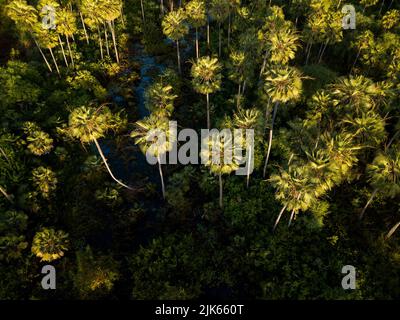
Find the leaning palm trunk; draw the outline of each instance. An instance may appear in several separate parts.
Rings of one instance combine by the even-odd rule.
[[[209,15],[207,15],[207,45],[209,51],[210,49],[210,26]]]
[[[111,31],[113,42],[116,58],[118,65],[119,63],[119,57],[117,47],[116,41],[115,30],[113,26],[112,25],[111,21],[108,21],[108,24]]]
[[[7,193],[3,187],[1,185],[0,187],[0,191],[10,203],[13,203],[11,196],[7,194]]]
[[[230,46],[231,30],[231,13],[229,13],[228,22],[228,41],[227,39],[228,43],[228,49]]]
[[[107,55],[110,56],[110,53],[108,39],[108,35],[106,26],[104,23],[104,27],[105,43],[106,47]]]
[[[97,140],[98,139],[94,139],[95,144],[100,155],[109,173],[113,180],[119,184],[120,185],[131,190],[133,190],[133,189],[120,181],[116,178],[115,177],[112,172],[107,162],[107,160],[104,155],[100,146]]]
[[[60,35],[58,35],[58,37],[61,48],[64,60],[65,63],[68,68],[69,66],[69,64],[67,60],[64,48]]]
[[[219,205],[222,210],[223,206],[223,189],[222,178],[222,174],[223,173],[219,172]]]
[[[52,69],[47,59],[39,45],[35,38],[33,38],[35,43],[41,54],[47,66],[50,71],[51,73],[52,71]]]
[[[262,67],[260,71],[259,78],[261,79],[262,76],[264,72],[266,66],[268,55],[268,50],[266,50],[263,60],[263,62]]]
[[[140,1],[141,5],[141,10],[143,23],[145,23],[145,14],[144,9],[143,0]]]
[[[71,48],[70,45],[68,36],[66,36],[67,46],[68,48],[71,61],[72,67],[74,67],[74,61]]]
[[[57,71],[58,75],[60,75],[60,71],[56,60],[53,53],[52,49],[49,47],[48,50],[49,50],[54,63]]]
[[[273,232],[274,232],[277,226],[278,225],[281,218],[283,214],[286,209],[287,205],[285,205],[281,210],[276,220],[273,228]]]
[[[385,240],[388,240],[394,233],[398,228],[400,226],[400,222],[398,222],[395,226],[391,228],[387,235],[385,236]]]
[[[160,158],[158,155],[157,160],[158,158],[159,170],[159,174],[160,174],[162,190],[163,197],[164,201],[166,197],[165,194],[165,188],[163,174],[161,164]]]
[[[376,195],[378,191],[378,188],[376,188],[373,192],[371,196],[366,204],[363,209],[359,217],[359,220],[363,220],[362,219],[364,215],[366,210],[373,200]]]
[[[176,40],[177,52],[177,56],[178,70],[179,74],[182,74],[181,65],[180,51],[179,46],[179,40]]]
[[[98,25],[97,28],[98,30],[99,44],[101,56],[101,60],[102,59],[104,58],[103,49],[102,39],[100,29]]]
[[[199,58],[199,44],[198,31],[198,27],[195,28],[196,36],[196,44],[195,42],[196,50],[196,57],[198,61]]]
[[[219,48],[218,52],[219,54],[219,58],[221,55],[221,44],[222,40],[221,27],[221,23],[218,24],[219,30],[219,41],[218,39],[219,43]]]
[[[329,39],[328,39],[323,47],[323,49],[319,57],[319,59],[318,63],[321,63],[322,59],[322,58],[329,43]]]
[[[249,151],[248,149],[249,156],[247,164],[248,168],[247,169],[247,188],[249,188],[250,174],[250,164],[252,160],[252,148],[250,144],[249,146]]]
[[[269,159],[272,146],[273,135],[274,125],[276,117],[277,111],[279,104],[277,101],[274,108],[274,111],[271,126],[269,137],[269,142],[267,154],[265,163],[264,167],[263,176],[265,179],[266,171]]]
[[[87,44],[89,44],[89,38],[87,32],[86,26],[84,21],[82,13],[80,11],[80,17],[84,31],[85,36]]]

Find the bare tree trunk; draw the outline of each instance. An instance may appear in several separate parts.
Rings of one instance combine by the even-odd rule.
[[[306,65],[308,65],[309,60],[311,52],[312,46],[313,45],[311,42],[307,53],[306,61]]]
[[[228,49],[230,46],[231,30],[231,13],[229,13],[228,20]]]
[[[322,58],[327,47],[329,42],[329,38],[326,42],[320,55],[318,63],[321,63],[322,59]]]
[[[248,153],[249,151],[249,156],[247,164],[248,168],[247,173],[247,188],[249,188],[250,174],[250,164],[252,160],[252,147],[250,144],[249,148]]]
[[[261,68],[260,72],[259,79],[261,79],[262,75],[264,72],[266,65],[269,51],[268,53],[268,50],[266,50],[263,60],[262,68]]]
[[[145,23],[145,16],[144,9],[143,0],[140,0],[141,6],[141,10],[143,23]]]
[[[195,43],[196,49],[196,57],[198,61],[199,58],[199,46],[198,31],[198,27],[195,28],[196,36],[196,45]]]
[[[219,172],[219,192],[220,190],[219,195],[219,203],[221,210],[223,207],[223,189],[222,178],[222,174],[223,173]]]
[[[280,219],[281,219],[282,215],[286,209],[287,205],[285,205],[281,210],[276,220],[273,228],[273,232],[274,232],[276,228],[279,223]]]
[[[210,49],[210,27],[209,16],[207,13],[207,44],[209,51]]]
[[[88,36],[86,27],[82,13],[80,11],[80,17],[84,31],[85,36],[87,44],[89,44],[89,38]]]
[[[13,204],[13,202],[11,196],[7,194],[7,193],[3,187],[1,185],[0,187],[0,191],[11,204]]]
[[[58,37],[61,48],[64,60],[67,67],[69,67],[69,64],[66,57],[63,44],[61,38],[59,34]]]
[[[47,59],[39,45],[35,38],[33,38],[35,43],[41,54],[47,66],[50,71],[51,73],[52,71],[52,69]]]
[[[104,59],[103,48],[102,39],[101,35],[100,28],[101,27],[97,26],[98,32],[99,42],[101,57],[101,59]]]
[[[108,21],[109,26],[111,31],[114,47],[117,62],[119,65],[119,57],[117,48],[115,32],[114,28],[111,23],[112,22]]]
[[[109,173],[113,180],[119,184],[120,185],[130,190],[132,190],[134,189],[130,187],[120,181],[116,178],[115,177],[112,172],[107,162],[107,160],[104,155],[100,146],[97,140],[98,139],[94,139],[95,144],[100,155]]]
[[[241,86],[240,82],[238,88],[237,103],[237,107],[238,109],[240,104],[241,90]]]
[[[105,39],[106,51],[108,56],[110,56],[109,46],[108,39],[107,27],[106,27],[105,23],[103,23],[104,31]]]
[[[391,228],[387,235],[385,236],[385,240],[388,240],[394,233],[398,228],[400,226],[400,222],[398,222],[395,226]]]
[[[376,195],[378,191],[377,187],[373,192],[371,196],[363,209],[359,217],[359,220],[362,220],[364,216],[366,210],[371,203],[373,199]]]
[[[165,195],[165,188],[163,174],[161,164],[160,158],[158,155],[157,159],[158,159],[159,168],[159,172],[161,180],[162,190],[163,198],[165,201],[166,196]]]
[[[160,6],[161,16],[165,15],[164,14],[164,5],[163,0],[160,1]]]
[[[180,53],[179,44],[179,40],[176,40],[177,50],[177,54],[178,70],[179,74],[182,74],[181,65]]]
[[[60,73],[58,65],[53,53],[52,49],[50,47],[48,48],[50,52],[54,63],[58,74],[60,77]]]
[[[221,41],[222,43],[221,36],[222,38],[221,31],[221,23],[218,24],[219,30],[219,48],[218,53],[219,51],[219,58],[221,55]]]
[[[72,67],[74,67],[74,61],[73,57],[72,52],[69,41],[68,36],[66,36],[66,39],[69,52],[71,61]]]
[[[382,3],[381,8],[380,6],[379,17],[381,15],[385,2],[385,0],[383,0]]]
[[[272,146],[273,132],[274,128],[274,124],[279,104],[278,102],[276,103],[275,104],[274,111],[272,121],[269,138],[269,142],[267,154],[265,163],[264,167],[263,176],[265,179],[266,173],[266,171],[269,159]]]

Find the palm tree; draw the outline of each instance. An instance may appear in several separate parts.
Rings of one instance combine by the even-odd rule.
[[[195,29],[196,35],[196,59],[199,59],[200,54],[199,45],[199,40],[198,29],[206,24],[206,17],[205,4],[204,0],[190,0],[185,6],[186,15],[189,22]]]
[[[178,10],[169,12],[164,18],[162,22],[163,32],[167,37],[175,41],[177,47],[177,51],[178,69],[180,75],[181,73],[181,64],[179,44],[179,40],[183,38],[189,31],[189,28],[185,22],[186,16],[185,12],[183,8],[179,8]]]
[[[36,39],[34,33],[34,29],[33,31],[35,25],[38,21],[38,17],[37,10],[32,6],[28,5],[25,0],[14,0],[5,7],[7,16],[11,18],[15,22],[18,29],[23,33],[28,32],[32,37],[36,45],[50,72],[52,72],[52,69],[48,61]]]
[[[239,159],[236,154],[231,131],[229,130],[226,132],[212,132],[208,138],[207,136],[201,144],[207,147],[203,148],[202,146],[201,155],[202,163],[210,168],[211,172],[217,174],[219,178],[219,202],[220,208],[223,208],[223,187],[222,174],[229,174],[239,168]]]
[[[103,0],[100,4],[100,16],[108,25],[112,36],[114,49],[117,62],[118,64],[119,62],[119,56],[116,41],[116,37],[114,25],[114,21],[119,17],[121,16],[121,7],[122,5],[121,0]]]
[[[218,37],[219,41],[218,40],[219,46],[218,55],[221,56],[221,45],[222,41],[221,36],[222,38],[221,29],[221,24],[228,18],[230,10],[230,5],[229,0],[211,0],[210,7],[210,11],[211,17],[217,21],[218,25],[219,35]]]
[[[230,55],[230,59],[228,63],[229,73],[229,78],[237,84],[238,84],[237,105],[238,109],[240,105],[240,101],[242,93],[242,87],[243,87],[249,72],[249,64],[247,59],[246,61],[246,56],[245,52],[241,51],[232,51]]]
[[[285,103],[299,99],[302,92],[302,77],[299,71],[295,68],[285,66],[287,67],[273,67],[265,74],[264,83],[264,90],[275,105],[274,108],[272,121],[269,136],[268,150],[264,167],[263,176],[265,177],[272,145],[273,133],[274,125],[278,107],[281,103]]]
[[[76,24],[76,18],[74,14],[69,10],[65,8],[64,9],[58,10],[57,13],[57,32],[65,37],[71,61],[72,66],[74,66],[74,59],[69,40],[69,37],[73,37],[74,33],[76,33],[77,29]]]
[[[60,75],[60,72],[58,64],[56,60],[52,49],[58,46],[58,36],[56,32],[50,29],[46,30],[42,28],[40,24],[36,24],[34,28],[34,34],[40,47],[48,49],[51,55],[52,59],[57,71],[58,75]]]
[[[195,91],[201,94],[206,95],[207,103],[207,127],[209,130],[211,126],[210,117],[210,112],[209,95],[220,89],[222,76],[220,75],[221,66],[217,58],[201,57],[197,62],[193,63],[191,71],[192,81],[193,86]]]
[[[303,211],[307,210],[316,200],[315,191],[315,182],[308,176],[308,172],[303,167],[295,166],[297,167],[291,166],[288,171],[281,170],[279,174],[273,174],[269,180],[273,186],[277,189],[275,196],[275,198],[283,204],[283,206],[274,224],[273,230],[275,230],[285,210],[291,211],[291,214],[289,222],[290,227],[291,222],[297,213],[302,210]]]
[[[74,109],[70,115],[69,122],[68,132],[71,136],[80,140],[82,144],[94,142],[97,149],[112,179],[122,186],[131,190],[132,188],[123,183],[114,176],[108,164],[105,156],[97,139],[104,137],[107,131],[119,128],[118,117],[113,115],[109,109],[104,104],[98,108],[84,106]]]
[[[57,185],[58,181],[54,172],[49,168],[42,167],[38,167],[32,171],[32,179],[34,184],[41,193],[42,197],[46,199],[50,197],[50,193],[56,190]]]
[[[44,228],[37,232],[34,237],[32,244],[32,253],[39,257],[43,261],[50,262],[58,259],[64,256],[65,251],[68,250],[69,241],[68,240],[68,234],[60,230],[57,231],[51,228]]]
[[[152,114],[149,116],[142,120],[136,122],[136,129],[131,133],[131,137],[135,139],[135,143],[139,145],[143,153],[155,157],[159,166],[159,172],[161,180],[163,198],[165,199],[165,187],[162,168],[161,158],[172,149],[175,142],[174,136],[170,130],[168,118],[159,116],[158,114]]]
[[[41,156],[49,153],[53,148],[53,139],[46,133],[41,130],[39,126],[34,123],[30,122],[26,122],[23,127],[24,132],[27,134],[28,149],[36,156]]]
[[[174,100],[178,97],[173,92],[173,86],[165,84],[161,81],[155,83],[149,87],[146,93],[146,106],[148,110],[152,112],[157,114],[162,117],[170,117],[174,109]]]
[[[256,108],[248,109],[245,110],[240,108],[233,114],[233,123],[234,127],[242,130],[251,129],[255,130],[255,137],[260,136],[258,134],[261,130],[262,125],[261,124],[262,119],[261,114]],[[247,145],[247,137],[242,137],[243,140],[241,145],[247,150],[248,157],[247,166],[248,164],[247,179],[247,188],[249,187],[250,175],[250,163],[254,160],[250,158],[254,154],[254,150],[252,150],[252,145]]]
[[[390,149],[385,152],[379,152],[371,164],[367,166],[367,171],[369,179],[371,185],[374,189],[368,201],[364,207],[360,215],[360,220],[362,219],[368,207],[372,202],[377,193],[380,192],[384,195],[390,197],[394,197],[400,193],[400,154],[398,148],[395,147]]]
[[[102,9],[103,0],[81,0],[81,4],[80,9],[84,17],[83,21],[91,30],[96,30],[98,37],[99,45],[100,49],[101,59],[103,59],[103,49],[102,36],[100,31],[100,27],[103,26],[104,22],[103,18],[100,13]]]

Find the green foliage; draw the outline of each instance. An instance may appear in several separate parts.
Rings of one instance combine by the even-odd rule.
[[[68,246],[69,242],[68,238],[68,234],[60,230],[57,231],[51,228],[43,228],[42,230],[36,233],[33,239],[31,249],[33,254],[34,254],[43,261],[47,261],[50,262],[59,259],[64,256],[65,251],[68,250]]]

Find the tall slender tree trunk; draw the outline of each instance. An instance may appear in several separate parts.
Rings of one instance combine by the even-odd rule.
[[[306,63],[304,64],[308,65],[309,60],[311,53],[312,45],[314,44],[310,43],[308,50],[306,59]]]
[[[260,72],[259,77],[259,78],[260,80],[264,72],[266,65],[269,52],[267,49],[264,55],[263,62]]]
[[[177,56],[178,70],[179,74],[182,74],[181,65],[180,51],[179,44],[179,40],[176,40],[177,52]]]
[[[361,53],[361,47],[360,47],[357,54],[354,62],[351,69],[351,70],[350,72],[351,74],[354,69],[358,61],[359,57]]]
[[[398,228],[400,226],[400,222],[399,222],[393,227],[392,227],[385,237],[385,240],[388,240],[394,233]]]
[[[363,209],[359,217],[359,220],[362,220],[366,211],[366,210],[368,207],[372,202],[378,191],[379,191],[377,187],[373,192],[371,196],[366,204]]]
[[[239,82],[238,88],[237,103],[237,107],[238,109],[240,105],[241,91],[241,85]]]
[[[39,45],[36,39],[33,37],[35,43],[44,60],[46,64],[46,65],[50,71],[51,73],[52,71],[52,69],[47,59]]]
[[[110,28],[112,36],[114,47],[116,59],[118,64],[119,64],[119,57],[117,47],[116,41],[115,30],[113,26],[112,25],[111,21],[108,21],[108,24]]]
[[[161,16],[165,15],[164,14],[164,4],[163,0],[160,1],[160,6]]]
[[[98,31],[99,43],[100,51],[101,55],[101,59],[104,59],[103,48],[102,38],[101,35],[100,28],[101,27],[97,26]]]
[[[265,163],[264,168],[263,175],[264,179],[266,175],[266,171],[269,159],[272,146],[273,135],[274,125],[276,117],[277,111],[279,104],[280,103],[276,102],[274,108],[273,116],[271,126],[269,137],[269,142],[267,154]]]
[[[107,160],[103,153],[101,148],[97,140],[98,139],[94,139],[95,144],[100,155],[109,173],[113,180],[119,184],[120,185],[128,189],[133,190],[133,189],[122,182],[116,178],[115,177],[110,168],[107,162]]]
[[[287,207],[287,205],[285,205],[281,210],[276,220],[273,228],[273,232],[274,232],[277,226],[278,225],[281,218],[283,214]]]
[[[243,83],[241,95],[243,96],[245,92],[246,86],[246,80],[244,80]]]
[[[326,41],[326,42],[321,53],[320,58],[319,56],[319,61],[317,62],[321,63],[323,56],[327,47],[329,43],[329,39],[327,40]]]
[[[72,67],[74,67],[74,61],[71,48],[70,45],[68,36],[64,36],[66,37],[67,45],[68,48],[71,61]]]
[[[82,23],[83,28],[87,44],[89,44],[89,39],[86,27],[82,13],[83,12],[79,12],[81,21]]]
[[[53,53],[52,49],[50,47],[48,48],[50,52],[52,58],[58,74],[60,77],[60,71],[56,60]]]
[[[382,4],[380,8],[379,15],[380,16],[382,12],[385,2],[385,0],[382,0]]]
[[[13,202],[11,196],[7,194],[7,193],[3,187],[1,185],[0,188],[0,193],[2,193],[7,200],[12,204]]]
[[[219,205],[222,210],[223,206],[223,187],[222,178],[222,174],[223,173],[219,172]]]
[[[211,124],[210,121],[210,108],[209,97],[209,93],[206,94],[207,108],[207,127],[209,131],[210,129]]]
[[[106,51],[108,56],[110,56],[109,46],[108,37],[107,26],[106,28],[105,22],[103,25],[104,29],[105,41]]]
[[[162,170],[160,157],[158,155],[157,160],[158,158],[159,170],[159,174],[160,174],[162,190],[163,197],[164,201],[166,197],[165,194],[165,188],[163,174]]]
[[[207,45],[209,51],[210,49],[210,25],[209,16],[207,13]]]
[[[386,150],[387,148],[388,150],[393,143],[400,133],[400,130],[396,132],[386,146]]]
[[[219,30],[219,41],[218,39],[219,43],[219,47],[218,52],[220,58],[221,56],[221,41],[222,43],[221,37],[222,39],[221,30],[221,23],[218,24]]]
[[[249,155],[247,165],[248,166],[247,171],[247,188],[249,188],[250,174],[250,164],[252,160],[252,147],[253,146],[249,145],[249,151],[248,149]]]
[[[143,0],[140,0],[141,6],[141,10],[143,23],[145,23],[145,14],[144,9]]]
[[[230,46],[231,30],[231,13],[229,13],[228,20],[228,41],[227,39],[228,43],[228,49]]]
[[[64,60],[65,63],[68,68],[69,66],[69,64],[66,57],[64,48],[60,35],[58,35],[58,37],[61,48]]]
[[[390,10],[394,2],[394,0],[391,0],[391,3],[389,5],[388,10]]]
[[[197,25],[195,29],[196,37],[196,41],[195,45],[196,49],[196,57],[198,61],[199,58],[199,40],[198,33],[198,29]]]

